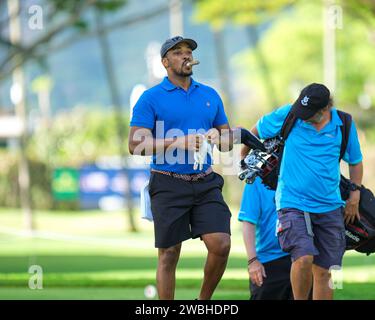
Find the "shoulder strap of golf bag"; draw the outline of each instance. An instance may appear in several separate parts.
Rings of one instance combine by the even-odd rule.
[[[349,139],[349,136],[352,123],[352,116],[349,114],[345,112],[338,110],[337,111],[340,118],[344,125],[340,127],[342,135],[342,141],[341,145],[339,161],[342,159],[345,153]]]
[[[279,157],[277,166],[275,170],[275,175],[273,175],[270,182],[266,180],[266,185],[270,186],[271,184],[271,189],[275,190],[277,185],[277,181],[272,181],[278,178],[282,158],[285,145],[285,142],[289,135],[297,119],[293,112],[289,112],[283,123],[280,133],[281,141],[279,147],[279,152],[278,150]],[[345,112],[338,110],[338,114],[340,118],[344,125],[340,127],[342,135],[342,140],[341,144],[339,162],[343,157],[347,147],[351,125],[352,123],[352,119],[351,115]]]
[[[352,121],[352,116],[345,112],[338,110],[337,111],[340,118],[344,125],[340,127],[342,135],[342,140],[339,161],[343,158],[347,147]],[[280,132],[280,136],[282,139],[282,148],[284,147],[285,141],[289,135],[297,119],[293,113],[289,111],[289,113],[284,121],[283,125]],[[283,150],[279,150],[281,151],[280,156],[281,156]]]
[[[273,181],[271,189],[276,190],[277,184],[281,163],[282,158],[285,145],[285,141],[289,135],[297,119],[294,113],[293,112],[289,112],[284,121],[280,132],[280,136],[281,140],[279,145],[278,156],[279,156],[277,165],[274,172],[273,179],[271,179],[276,181]]]
[[[279,135],[280,139],[278,150],[274,153],[277,154],[276,163],[272,168],[272,169],[267,172],[267,174],[264,174],[262,178],[262,182],[267,188],[272,190],[276,190],[277,186],[280,167],[282,157],[286,139],[290,132],[297,118],[295,116],[293,112],[289,112],[284,121]]]
[[[280,133],[280,137],[282,138],[282,143],[284,147],[284,143],[292,129],[297,119],[294,113],[293,112],[289,112],[283,123]]]

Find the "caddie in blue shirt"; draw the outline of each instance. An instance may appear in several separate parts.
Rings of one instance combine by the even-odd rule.
[[[291,261],[289,254],[283,251],[280,247],[276,233],[277,215],[275,203],[275,191],[266,188],[261,182],[260,178],[256,178],[253,184],[246,184],[244,188],[240,210],[238,216],[238,220],[242,222],[243,237],[248,259],[248,270],[250,281],[250,286],[251,300],[288,300],[293,299],[290,277]]]
[[[159,299],[173,299],[175,288],[175,273],[182,242],[191,238],[202,238],[208,251],[199,299],[210,299],[225,269],[230,249],[230,211],[222,196],[224,180],[220,175],[212,171],[210,154],[202,163],[202,156],[198,162],[201,166],[195,167],[194,151],[205,150],[208,146],[207,142],[218,146],[221,151],[229,151],[232,147],[233,139],[221,99],[214,89],[191,79],[193,62],[192,51],[198,47],[194,40],[177,36],[166,41],[161,47],[161,61],[168,74],[161,83],[143,93],[134,108],[130,125],[129,150],[131,154],[153,156],[149,186],[155,234],[155,245],[158,249],[157,286]]]
[[[339,189],[340,175],[339,159],[342,136],[340,128],[343,124],[338,115],[333,105],[329,89],[321,84],[313,83],[304,88],[298,98],[293,105],[286,105],[261,118],[251,132],[263,139],[273,137],[279,134],[283,123],[289,112],[293,112],[298,119],[294,125],[285,143],[276,193],[276,205],[280,222],[278,233],[279,241],[283,250],[290,253],[292,258],[291,279],[294,299],[307,299],[311,288],[313,278],[313,299],[333,299],[333,291],[330,286],[330,268],[341,266],[345,247],[345,232],[344,223],[352,222],[359,217],[358,207],[359,201],[359,190],[351,191],[349,200],[345,203],[341,198]],[[363,173],[362,156],[355,125],[353,120],[344,160],[349,164],[350,180],[357,185],[361,185]]]

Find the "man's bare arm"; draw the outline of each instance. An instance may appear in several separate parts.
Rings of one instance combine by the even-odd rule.
[[[196,150],[199,146],[201,142],[197,139],[197,135],[190,135],[172,138],[160,139],[155,139],[152,134],[151,130],[147,128],[139,127],[133,126],[135,127],[130,127],[128,146],[130,154],[135,155],[147,156],[156,154],[156,153],[164,151],[172,145],[177,148],[193,150]]]
[[[244,221],[243,224],[243,238],[248,259],[249,260],[256,257],[255,242],[255,238],[256,228],[254,224]],[[266,277],[264,266],[257,259],[248,266],[248,270],[251,281],[258,286],[262,286],[263,282],[263,278]]]
[[[212,143],[216,144],[219,150],[219,151],[226,152],[232,150],[233,146],[233,132],[228,123],[211,129],[206,133],[206,137],[207,137],[210,143]]]
[[[209,139],[211,143],[215,143],[218,147],[219,150],[224,152],[232,150],[234,144],[244,143],[245,145],[250,143],[254,148],[257,144],[260,149],[262,146],[252,138],[249,131],[245,129],[239,127],[235,128],[230,128],[229,124],[224,124],[208,131],[206,135]],[[252,135],[258,137],[259,135],[255,126],[251,131]],[[246,155],[250,148],[245,146],[244,150],[247,150]]]
[[[351,182],[352,182],[360,186],[361,184],[362,186],[363,172],[363,163],[361,160],[361,162],[355,165],[349,165],[349,173]]]
[[[358,209],[359,207],[360,195],[360,191],[358,190],[354,190],[356,191],[351,191],[350,194],[349,198],[346,202],[345,213],[345,222],[348,223],[353,223],[355,220],[355,218],[359,219],[360,218]],[[349,173],[351,182],[352,182],[360,186],[362,184],[363,172],[363,165],[362,160],[361,162],[355,165],[349,165]]]

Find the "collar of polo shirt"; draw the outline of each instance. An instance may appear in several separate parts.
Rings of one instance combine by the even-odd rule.
[[[329,123],[321,130],[321,132],[325,132],[328,130],[330,130],[330,128],[343,125],[343,123],[340,118],[335,107],[332,107],[331,110],[331,119]],[[298,121],[303,127],[312,128],[312,125],[300,119],[298,119]]]
[[[177,88],[177,86],[173,84],[173,83],[169,81],[168,77],[165,77],[161,85],[162,85],[163,89],[168,90],[166,91],[171,91]],[[192,78],[191,79],[191,86],[199,87],[197,86],[201,85]]]

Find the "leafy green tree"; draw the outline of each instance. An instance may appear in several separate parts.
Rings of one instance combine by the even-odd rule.
[[[100,109],[75,108],[71,112],[61,113],[52,119],[49,126],[44,125],[43,121],[39,122],[33,134],[30,138],[27,151],[30,169],[31,184],[30,188],[32,207],[39,209],[78,209],[78,203],[57,203],[52,199],[51,182],[54,168],[70,166],[77,168],[86,163],[92,163],[102,156],[118,156],[118,141],[116,133],[116,120],[112,112]],[[19,190],[17,179],[17,154],[11,151],[0,149],[0,155],[2,160],[0,164],[0,206],[13,207],[19,207],[20,203]],[[128,122],[128,117],[124,115],[121,121]],[[127,138],[123,139],[125,145]]]
[[[268,22],[276,16],[280,11],[290,5],[294,4],[297,0],[272,0],[268,1],[256,0],[235,0],[231,1],[219,0],[198,0],[196,3],[196,9],[195,20],[198,22],[209,22],[214,30],[220,29],[227,23],[232,23],[246,26],[246,30],[250,46],[254,48],[255,55],[257,63],[261,71],[263,85],[268,94],[268,102],[270,106],[278,104],[278,99],[274,89],[272,74],[267,61],[261,47],[257,46],[259,39],[259,25]]]
[[[342,5],[344,10],[351,16],[356,19],[361,21],[365,24],[371,29],[375,29],[375,2],[372,0],[338,0],[338,4]]]
[[[30,140],[28,148],[28,153],[31,160],[40,161],[47,164],[52,167],[65,166],[67,165],[77,167],[86,162],[93,162],[99,157],[104,155],[109,156],[114,156],[118,155],[118,139],[117,139],[115,119],[112,112],[98,109],[90,110],[76,107],[73,111],[65,113],[61,113],[54,118],[52,124],[48,127],[44,126],[38,127]],[[122,120],[125,124],[128,120],[125,115]],[[126,137],[123,138],[125,144]]]
[[[0,81],[8,79],[14,69],[30,61],[38,62],[44,68],[48,54],[60,50],[87,37],[97,37],[97,30],[95,21],[92,17],[92,13],[98,13],[102,14],[113,13],[119,10],[127,4],[128,0],[41,0],[36,3],[43,8],[43,29],[34,36],[27,40],[17,44],[12,43],[7,32],[0,32]],[[107,33],[113,30],[123,28],[163,14],[168,10],[168,4],[164,4],[136,15],[128,15],[119,18],[114,21],[110,21],[102,28],[101,32]],[[13,17],[7,15],[0,19],[0,30],[6,30],[10,21]],[[19,15],[21,17],[30,17],[24,2],[20,0],[21,8]],[[7,12],[7,1],[0,1],[0,10]]]
[[[321,6],[313,2],[300,2],[291,10],[283,12],[268,31],[264,35],[258,45],[262,48],[270,68],[273,72],[273,77],[276,93],[283,101],[287,102],[294,98],[301,87],[307,83],[323,81],[322,42],[323,33],[322,10]],[[336,102],[340,105],[348,108],[357,106],[359,95],[368,89],[374,102],[375,94],[374,90],[375,82],[375,66],[373,62],[374,46],[369,41],[369,32],[364,23],[344,12],[343,29],[336,29],[337,83]],[[261,78],[261,72],[257,64],[254,50],[250,50],[239,55],[236,59],[239,70],[244,70],[242,74],[249,85],[255,88],[258,93],[264,97],[267,93],[263,88]]]
[[[118,141],[116,133],[116,120],[112,112],[98,109],[90,110],[82,108],[75,108],[71,112],[61,113],[53,119],[49,126],[44,125],[43,121],[36,129],[28,144],[28,150],[31,172],[31,191],[34,208],[62,208],[77,209],[78,203],[55,203],[51,196],[51,181],[54,168],[69,166],[79,168],[82,164],[95,162],[99,158],[103,156],[118,156]],[[127,117],[124,116],[122,121],[128,121]],[[124,143],[128,139],[124,138]],[[13,187],[9,184],[8,188]],[[8,174],[12,174],[11,170]]]
[[[199,0],[195,2],[197,11],[195,17],[197,21],[204,22],[208,22],[215,27],[221,27],[226,23],[232,23],[242,25],[257,25],[268,21],[273,18],[284,8],[297,2],[296,0],[270,0],[266,1],[262,0],[233,0],[229,1],[223,0]]]

